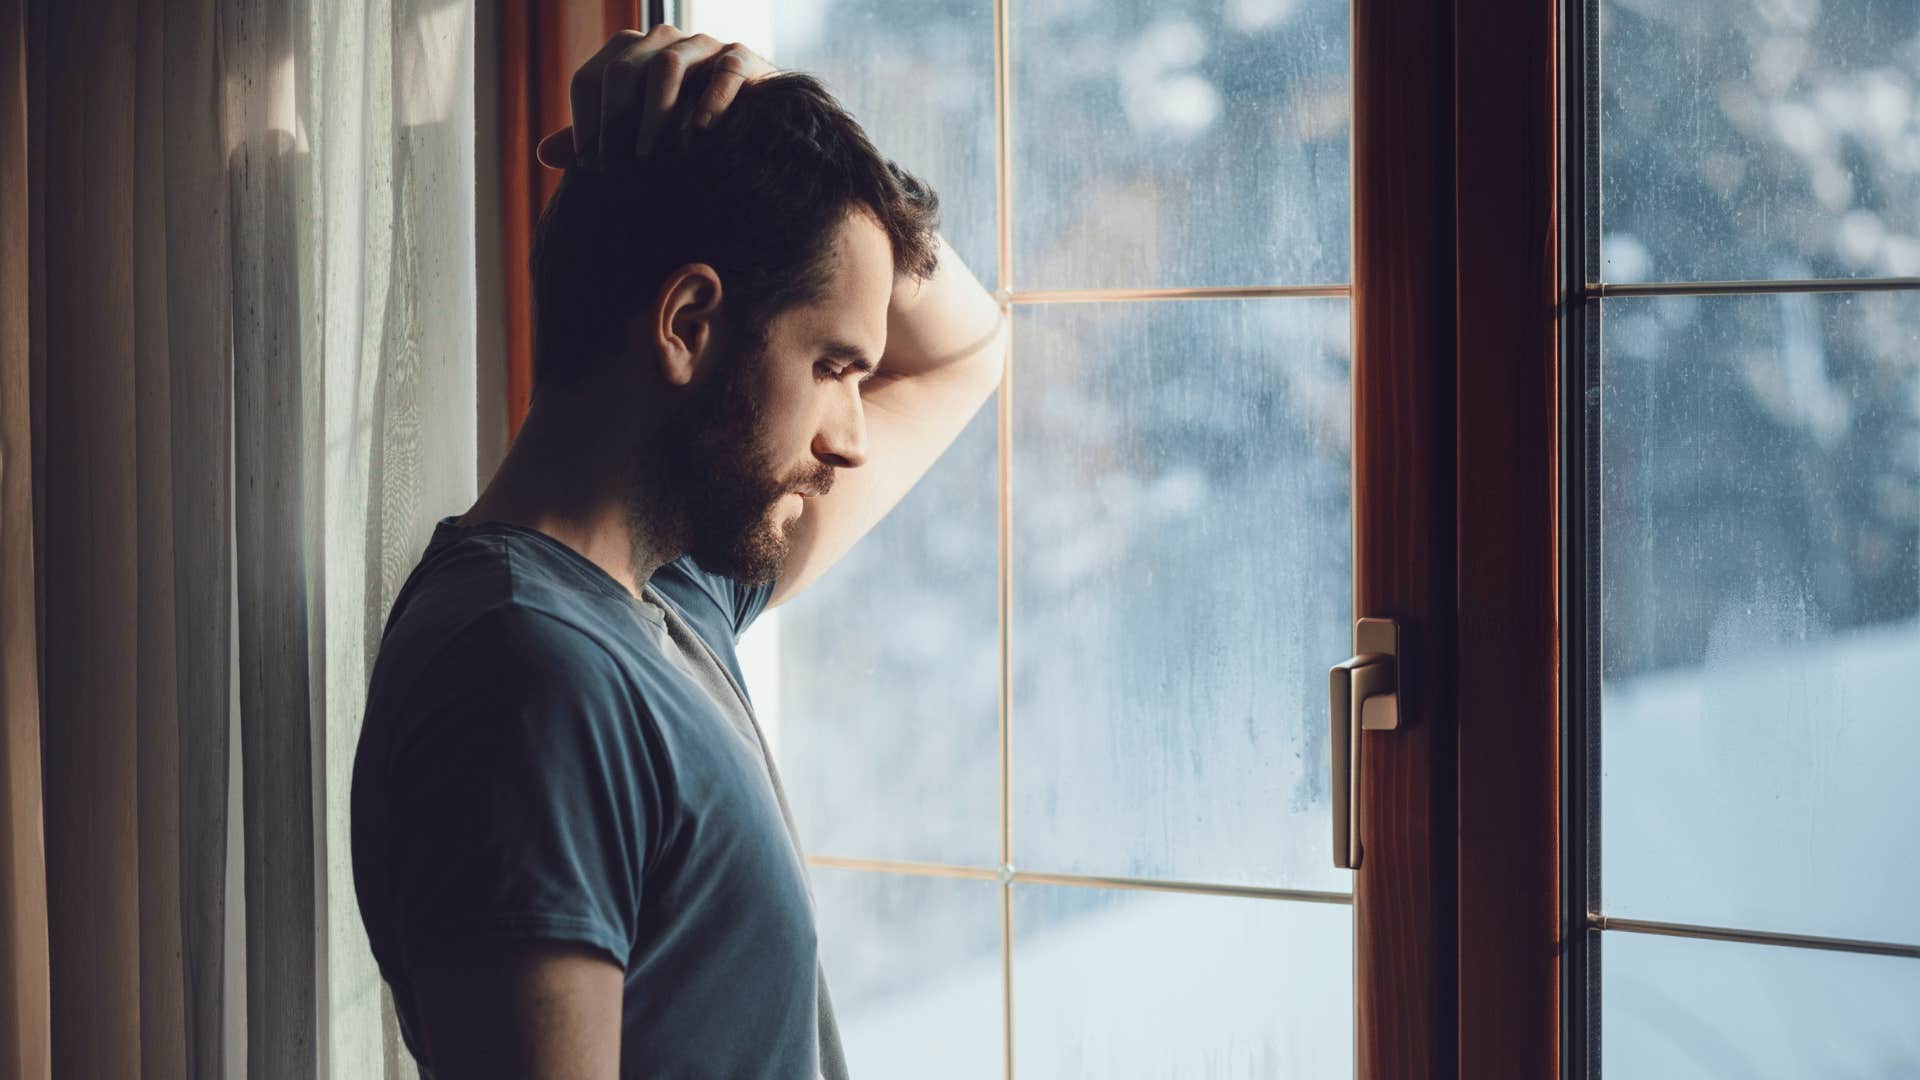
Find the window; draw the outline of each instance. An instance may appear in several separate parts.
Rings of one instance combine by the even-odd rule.
[[[1920,1071],[1920,861],[1910,825],[1920,813],[1920,727],[1911,680],[1920,663],[1920,97],[1920,7],[1797,1],[1678,4],[1604,0],[1583,13],[1589,40],[1583,201],[1569,238],[1583,249],[1583,318],[1573,369],[1586,387],[1583,519],[1582,639],[1569,671],[1583,675],[1584,798],[1568,809],[1586,919],[1584,1044],[1567,1050],[1575,1069],[1594,1076],[1892,1076]]]
[[[1298,1076],[1348,1071],[1347,1057],[1297,1058],[1356,1034],[1355,1074],[1567,1075],[1902,1075],[1920,1066],[1920,926],[1914,915],[1920,726],[1907,682],[1920,650],[1920,7],[1794,0],[1566,0],[1559,15],[1522,0],[1341,8],[1232,1],[1204,17],[1170,3],[1101,7],[1063,2],[920,9],[909,28],[877,6],[815,19],[863,43],[840,59],[800,60],[853,87],[873,55],[921,57],[849,96],[892,146],[922,138],[937,185],[998,206],[993,236],[956,241],[975,266],[995,265],[1016,314],[1013,378],[971,465],[958,453],[816,602],[781,627],[785,700],[817,724],[846,691],[801,691],[806,620],[870,605],[906,649],[947,635],[941,657],[876,676],[840,729],[889,732],[867,781],[839,760],[809,766],[795,726],[786,753],[816,807],[850,786],[837,822],[807,823],[819,876],[865,924],[828,933],[875,958],[851,976],[874,1002],[904,999],[891,957],[909,955],[972,1028],[862,1034],[968,1051],[1012,1028],[1002,1065],[1030,1074],[1175,1071],[1248,1029],[1268,1040],[1218,1067]],[[1320,671],[1343,655],[1353,614],[1409,617],[1424,710],[1408,730],[1367,734],[1367,865],[1339,879],[1324,860]],[[1209,933],[1244,934],[1278,911],[1303,931],[1254,965],[1194,1023],[1141,1019],[1135,955],[1207,958]],[[1003,559],[911,588],[885,575],[941,552],[977,552],[983,505],[1006,511]],[[889,133],[881,85],[939,100],[950,120]],[[961,773],[915,774],[925,737],[956,739]],[[1357,953],[1329,956],[1307,918],[1350,916]],[[1317,1006],[1338,1036],[1286,1026]],[[1121,944],[1080,946],[1102,924],[1126,927]],[[977,957],[973,983],[938,948]],[[922,944],[949,925],[972,945]],[[902,807],[847,824],[848,807]],[[992,172],[978,147],[992,109]],[[1253,601],[1234,582],[1273,583]]]

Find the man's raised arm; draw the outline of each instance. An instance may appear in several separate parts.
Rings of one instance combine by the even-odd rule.
[[[936,270],[926,281],[903,279],[896,285],[888,314],[888,341],[878,370],[861,387],[867,431],[867,462],[860,468],[841,471],[828,494],[809,500],[805,513],[793,527],[791,548],[769,603],[776,606],[813,582],[837,561],[905,496],[957,437],[1001,381],[1006,361],[1009,331],[999,305],[941,237]]]

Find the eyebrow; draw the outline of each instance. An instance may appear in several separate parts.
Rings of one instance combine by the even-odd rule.
[[[864,350],[850,343],[841,341],[829,341],[822,348],[822,353],[829,357],[843,361],[863,373],[873,373],[877,367],[877,362],[869,358]]]

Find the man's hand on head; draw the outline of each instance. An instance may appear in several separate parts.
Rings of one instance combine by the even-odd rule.
[[[739,43],[724,43],[704,34],[688,35],[672,25],[659,24],[644,34],[629,29],[618,32],[574,73],[570,85],[571,126],[543,137],[536,151],[539,162],[553,168],[592,167],[615,155],[644,156],[669,123],[707,127],[731,104],[742,84],[776,73],[772,64]]]

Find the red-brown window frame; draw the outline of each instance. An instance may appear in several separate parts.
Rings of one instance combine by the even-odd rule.
[[[1561,1075],[1563,921],[1560,828],[1560,259],[1560,4],[1555,0],[1455,0],[1412,5],[1356,0],[1354,12],[1354,355],[1355,615],[1395,615],[1407,626],[1407,729],[1369,734],[1361,788],[1368,860],[1356,873],[1356,1077],[1553,1077]]]

